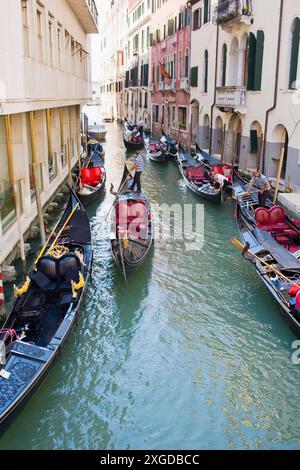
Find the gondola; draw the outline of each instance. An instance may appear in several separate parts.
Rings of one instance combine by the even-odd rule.
[[[151,136],[146,136],[144,140],[145,147],[148,158],[153,161],[157,162],[162,163],[166,162],[166,155],[164,151],[163,150],[161,142],[157,139]]]
[[[217,204],[222,204],[225,200],[226,196],[230,195],[232,190],[230,186],[224,190],[222,188],[216,189],[212,178],[211,173],[220,173],[224,174],[228,171],[228,178],[230,181],[231,166],[225,164],[221,164],[218,160],[218,165],[212,164],[212,160],[208,161],[207,158],[202,155],[202,157],[198,156],[193,158],[190,153],[187,152],[179,145],[177,160],[180,171],[187,187],[196,194],[202,198]]]
[[[128,169],[125,166],[122,180],[113,205],[112,218],[112,232],[111,247],[114,260],[122,272],[126,282],[129,278],[142,264],[145,260],[153,244],[153,222],[151,208],[150,204],[146,197],[143,193],[137,193],[130,189]]]
[[[106,179],[106,171],[102,160],[97,150],[92,152],[91,156],[87,156],[80,171],[80,174],[76,178],[74,184],[74,188],[77,196],[84,206],[88,205],[87,204],[95,202],[98,199],[104,188]]]
[[[137,125],[129,123],[127,119],[125,117],[123,124],[123,139],[125,147],[130,150],[134,150],[142,148],[144,144],[144,132],[140,129],[139,129]]]
[[[245,197],[245,189],[242,184],[239,186],[235,185],[235,192],[237,205],[235,214],[239,235],[243,245],[248,244],[249,251],[256,256],[245,256],[252,262],[258,276],[268,289],[279,306],[281,315],[296,335],[300,339],[300,292],[300,249],[300,221],[292,219],[285,214],[284,209],[268,201],[266,208],[259,207],[256,190],[252,191]]]
[[[0,433],[4,433],[8,426],[44,380],[54,363],[78,319],[91,270],[93,254],[92,250],[91,233],[88,217],[83,207],[71,189],[69,200],[64,213],[55,229],[50,236],[48,241],[35,262],[35,266],[28,276],[24,284],[20,289],[14,288],[16,299],[8,317],[0,331],[0,350],[1,354],[0,377]]]
[[[161,143],[163,147],[163,151],[166,157],[170,159],[174,158],[174,160],[177,156],[178,152],[178,147],[177,142],[162,130],[162,136],[160,140]]]
[[[105,157],[105,151],[103,145],[97,140],[89,137],[89,139],[87,145],[87,156],[89,157],[95,152],[97,152],[100,156],[103,161],[104,161]]]

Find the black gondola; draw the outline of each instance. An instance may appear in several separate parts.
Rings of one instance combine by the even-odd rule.
[[[121,183],[113,205],[112,221],[113,233],[111,244],[112,254],[115,261],[121,270],[126,281],[141,265],[145,260],[153,244],[153,222],[151,208],[149,201],[143,193],[137,193],[130,189],[129,190],[128,171],[125,165],[125,167]]]
[[[230,195],[232,190],[230,186],[223,190],[222,188],[216,189],[211,173],[212,172],[224,172],[225,169],[231,172],[231,168],[228,164],[223,164],[207,154],[197,154],[194,158],[180,146],[179,149],[177,158],[178,166],[187,187],[196,194],[205,199],[218,204],[222,204],[224,201],[226,196]],[[230,175],[227,176],[230,180]]]
[[[92,263],[92,249],[90,225],[87,215],[83,207],[71,189],[69,200],[66,209],[55,230],[51,235],[43,252],[39,255],[34,268],[30,273],[25,283],[21,289],[15,289],[16,298],[11,311],[0,332],[0,350],[2,354],[0,369],[0,433],[4,432],[9,424],[30,398],[48,374],[51,367],[54,363],[77,321],[90,274]]]
[[[102,159],[97,151],[93,151],[90,155],[87,156],[84,162],[79,176],[77,176],[75,181],[74,188],[77,196],[80,201],[85,205],[93,202],[97,200],[100,194],[103,190],[105,185],[106,177],[106,172],[104,164]]]
[[[241,180],[240,185],[235,184],[235,192],[237,204],[235,215],[239,234],[243,244],[249,243],[249,250],[264,261],[250,258],[257,274],[279,305],[281,314],[296,336],[300,338],[300,294],[297,294],[300,290],[300,221],[290,219],[284,212],[282,206],[274,206],[270,200],[265,208],[259,207],[257,196],[257,192],[253,191],[248,195],[244,196],[244,185]],[[275,274],[272,268],[275,268],[280,275]],[[299,291],[294,284],[299,284]],[[265,263],[271,266],[269,268]]]
[[[164,151],[163,152],[163,147],[160,141],[157,139],[151,136],[146,136],[144,140],[145,147],[148,158],[153,161],[157,162],[162,163],[166,162],[166,155]]]
[[[162,136],[160,140],[163,146],[163,151],[166,157],[172,159],[172,158],[176,158],[178,153],[178,147],[177,143],[171,136],[167,134],[162,130]]]
[[[139,127],[135,124],[133,124],[129,123],[127,119],[125,117],[123,124],[123,138],[124,144],[127,149],[129,149],[133,150],[142,148],[144,144],[144,132],[142,127]]]

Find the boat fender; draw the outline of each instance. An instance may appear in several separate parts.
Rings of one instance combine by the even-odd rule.
[[[76,282],[72,280],[71,281],[72,292],[73,298],[76,298],[77,296],[77,291],[78,291],[84,287],[85,283],[84,278],[81,272],[79,272],[79,280],[76,284]]]
[[[14,292],[15,297],[18,297],[27,292],[29,288],[30,283],[30,279],[27,275],[26,280],[22,286],[23,287],[17,288],[18,287],[14,284],[13,286]]]

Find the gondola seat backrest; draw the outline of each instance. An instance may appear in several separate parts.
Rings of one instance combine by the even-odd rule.
[[[73,253],[67,253],[57,260],[57,266],[59,273],[59,282],[70,282],[72,278],[77,283],[79,275],[79,271],[81,270],[81,264],[79,258]]]
[[[77,282],[81,268],[81,264],[79,258],[73,253],[68,253],[57,259],[50,255],[46,255],[40,258],[37,264],[37,272],[35,277],[33,280],[37,283],[39,287],[48,289],[50,288],[52,289],[59,288],[61,284],[66,283],[71,287],[71,279]],[[45,279],[48,279],[49,283],[45,283]],[[42,276],[42,280],[39,277],[40,272]]]
[[[261,207],[260,207],[255,210],[255,220],[257,224],[257,227],[262,230],[267,230],[267,231],[271,229],[270,219],[270,215],[268,209]]]
[[[80,175],[82,184],[89,184],[91,177],[90,173],[90,169],[85,167],[81,169]]]
[[[81,181],[83,185],[85,184],[91,186],[96,186],[101,182],[102,178],[102,173],[101,169],[98,165],[97,167],[89,168],[82,168],[80,176],[81,176]]]
[[[270,222],[273,231],[282,231],[290,229],[290,225],[286,222],[286,215],[284,209],[280,206],[276,205],[269,209],[270,218]]]
[[[187,178],[192,181],[200,179],[203,179],[205,176],[205,171],[202,166],[197,166],[199,167],[189,167],[187,171]]]

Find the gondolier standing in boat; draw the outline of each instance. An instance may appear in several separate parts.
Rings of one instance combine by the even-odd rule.
[[[254,170],[252,173],[252,178],[245,194],[246,195],[248,195],[251,189],[254,185],[258,188],[258,196],[259,206],[261,207],[265,207],[267,199],[268,199],[270,192],[270,185],[268,180],[266,176],[262,174],[261,174],[259,170]]]
[[[141,194],[141,177],[142,173],[144,170],[144,159],[143,154],[136,150],[135,155],[135,160],[130,172],[134,170],[135,170],[135,173],[133,181],[131,186],[130,189],[134,190],[135,186],[137,186],[137,192]]]

